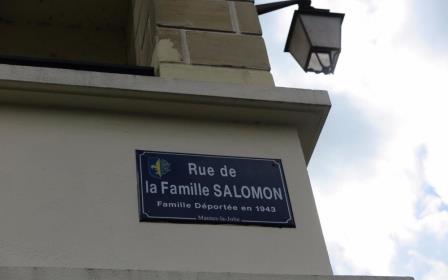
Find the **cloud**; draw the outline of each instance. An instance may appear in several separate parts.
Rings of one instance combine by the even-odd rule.
[[[426,200],[433,200],[429,202],[431,203],[438,208],[433,209],[429,209],[428,213],[423,217],[419,221],[419,226],[425,231],[430,234],[431,237],[441,241],[447,238],[448,234],[448,211],[440,209],[441,202],[439,199],[432,197],[425,197]],[[429,205],[431,208],[431,204]]]
[[[415,0],[411,0],[409,4],[410,8],[413,12],[412,15],[408,19],[406,25],[408,29],[407,34],[411,33],[410,39],[415,39],[414,43],[418,43],[425,47],[427,51],[435,52],[446,57],[446,50],[448,47],[448,36],[445,35],[448,27],[448,22],[446,16],[446,12],[448,9],[448,2],[445,0],[429,0],[423,1]]]
[[[380,143],[384,137],[383,133],[368,116],[362,111],[362,107],[344,94],[339,94],[332,98],[332,107],[310,163],[310,176],[314,178],[325,179],[333,179],[342,173],[351,173],[355,167],[358,173],[350,176],[364,176],[369,172],[371,161],[379,151],[377,150],[382,144]],[[344,160],[344,164],[340,164],[342,157]],[[326,186],[330,184],[320,184]]]
[[[424,274],[422,275],[420,279],[425,280],[437,280],[448,279],[448,263],[432,259],[422,255],[420,253],[413,251],[412,251],[408,253],[413,256],[415,260],[417,260],[424,264],[426,264],[428,268],[428,271]]]
[[[431,262],[431,268],[429,272],[421,279],[423,280],[435,280],[448,279],[448,264],[438,261],[435,261]]]
[[[338,260],[330,250],[336,273],[345,273],[361,272],[366,274],[383,275],[390,275],[393,270],[391,266],[396,253],[397,245],[397,240],[413,241],[414,205],[416,198],[414,190],[420,186],[413,172],[417,165],[412,163],[412,157],[402,161],[383,153],[369,165],[369,174],[359,171],[360,167],[353,165],[349,172],[341,172],[331,180],[312,177],[312,181],[320,215],[327,242],[337,244],[342,250],[345,262],[354,267],[353,271],[338,271]],[[345,164],[345,158],[341,158],[340,166]],[[322,181],[330,186],[321,186]],[[403,161],[408,160],[407,164]]]

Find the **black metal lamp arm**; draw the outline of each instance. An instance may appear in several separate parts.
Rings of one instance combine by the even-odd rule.
[[[309,8],[311,7],[311,0],[290,0],[286,1],[283,1],[256,5],[257,10],[257,14],[260,15],[267,13],[286,7],[293,5],[299,5],[300,7]]]

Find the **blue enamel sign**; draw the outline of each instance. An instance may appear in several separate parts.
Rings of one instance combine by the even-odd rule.
[[[295,227],[291,206],[281,161],[277,159],[272,159],[186,154],[137,150],[136,155],[138,182],[140,221],[161,221],[195,223],[258,225],[278,227]]]

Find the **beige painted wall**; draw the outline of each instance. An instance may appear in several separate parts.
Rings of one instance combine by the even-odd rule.
[[[1,105],[0,111],[0,266],[86,267],[101,268],[221,272],[238,272],[284,274],[332,274],[296,129],[292,127],[212,123],[156,117],[82,111],[67,111]],[[242,156],[282,158],[297,228],[285,229],[263,227],[161,223],[138,223],[136,175],[134,149]]]

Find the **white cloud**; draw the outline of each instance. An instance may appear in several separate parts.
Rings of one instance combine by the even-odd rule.
[[[395,240],[413,240],[412,233],[414,203],[416,199],[414,189],[418,188],[418,184],[411,172],[415,167],[412,160],[408,160],[409,165],[388,156],[382,158],[378,158],[371,167],[371,175],[362,177],[356,176],[357,168],[353,169],[351,173],[341,174],[334,181],[330,187],[324,187],[319,184],[319,179],[313,179],[314,187],[322,224],[328,242],[337,244],[344,249],[344,258],[354,265],[357,271],[378,275],[390,275],[392,271],[391,264],[396,252]],[[339,271],[335,268],[337,273],[354,273],[345,271]],[[331,189],[323,193],[322,189]]]
[[[428,178],[428,182],[434,187],[444,203],[448,203],[448,185],[447,166],[446,161],[448,157],[448,137],[447,132],[441,132],[446,125],[443,122],[443,116],[433,116],[432,121],[437,122],[434,124],[427,124],[430,128],[428,132],[428,138],[426,141],[428,148],[428,154],[424,164],[426,176]],[[431,115],[439,114],[441,115],[445,112],[438,112]]]
[[[432,268],[431,268],[430,272],[425,275],[422,280],[435,280],[448,279],[448,264],[446,264],[442,262],[432,262],[431,265]]]
[[[444,211],[439,212],[435,211],[423,219],[422,218],[421,224],[424,230],[425,230],[432,234],[432,235],[440,240],[442,240],[447,237],[448,233],[448,212]]]
[[[411,250],[410,255],[414,256],[415,259],[418,260],[423,263],[427,264],[430,268],[422,277],[421,279],[424,280],[437,280],[448,279],[448,262],[444,262],[435,260],[422,255],[417,252]]]

